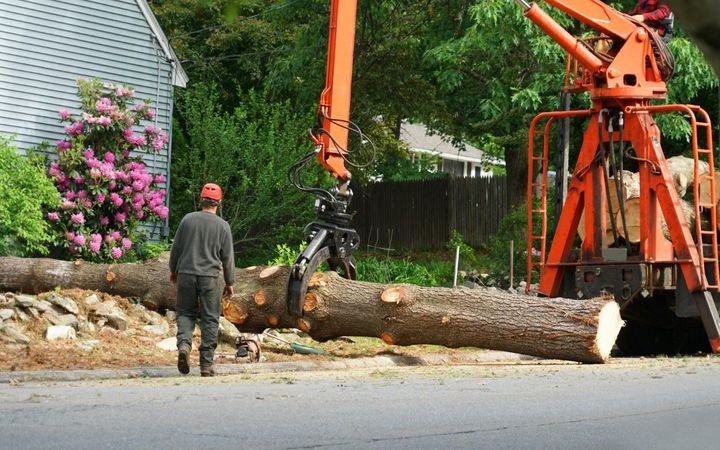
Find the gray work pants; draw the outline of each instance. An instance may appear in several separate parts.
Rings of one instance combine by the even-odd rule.
[[[190,275],[180,273],[177,278],[176,316],[177,324],[177,345],[186,344],[192,347],[192,337],[196,322],[198,318],[201,332],[200,361],[200,366],[208,366],[212,365],[217,342],[222,291],[216,277]]]

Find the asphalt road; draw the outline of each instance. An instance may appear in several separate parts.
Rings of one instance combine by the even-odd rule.
[[[409,368],[259,375],[238,375],[204,379],[196,377],[62,383],[0,384],[0,449],[64,448],[81,449],[117,448],[160,449],[196,448],[271,449],[308,448],[428,448],[653,448],[719,448],[720,384],[720,357],[654,360],[620,360],[604,366],[549,364],[438,368]]]

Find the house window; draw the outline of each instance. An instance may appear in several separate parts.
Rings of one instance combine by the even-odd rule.
[[[443,172],[451,174],[460,177],[464,176],[464,162],[460,161],[450,160],[445,159],[447,160],[443,160]]]

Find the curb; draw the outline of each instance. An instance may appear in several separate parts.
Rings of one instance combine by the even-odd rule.
[[[273,362],[226,364],[215,364],[217,375],[255,374],[371,368],[454,365],[491,364],[512,364],[524,361],[537,361],[538,358],[513,353],[492,351],[490,352],[479,352],[464,356],[432,355],[421,357],[398,355],[388,355],[372,357],[324,361]],[[43,381],[65,382],[72,381],[173,377],[182,377],[174,366],[130,368],[120,369],[96,369],[0,372],[0,384],[5,383],[13,384],[18,382]],[[190,375],[199,376],[199,368],[192,368]]]

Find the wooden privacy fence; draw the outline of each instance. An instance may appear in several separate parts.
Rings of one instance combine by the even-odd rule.
[[[364,187],[355,186],[351,209],[355,214],[351,225],[359,232],[363,250],[366,246],[398,250],[427,249],[444,249],[450,239],[452,230],[457,230],[468,244],[475,246],[487,243],[492,235],[498,231],[500,222],[508,211],[506,181],[505,176],[488,178],[458,178],[452,177],[434,180],[411,182],[388,182],[372,183]]]

